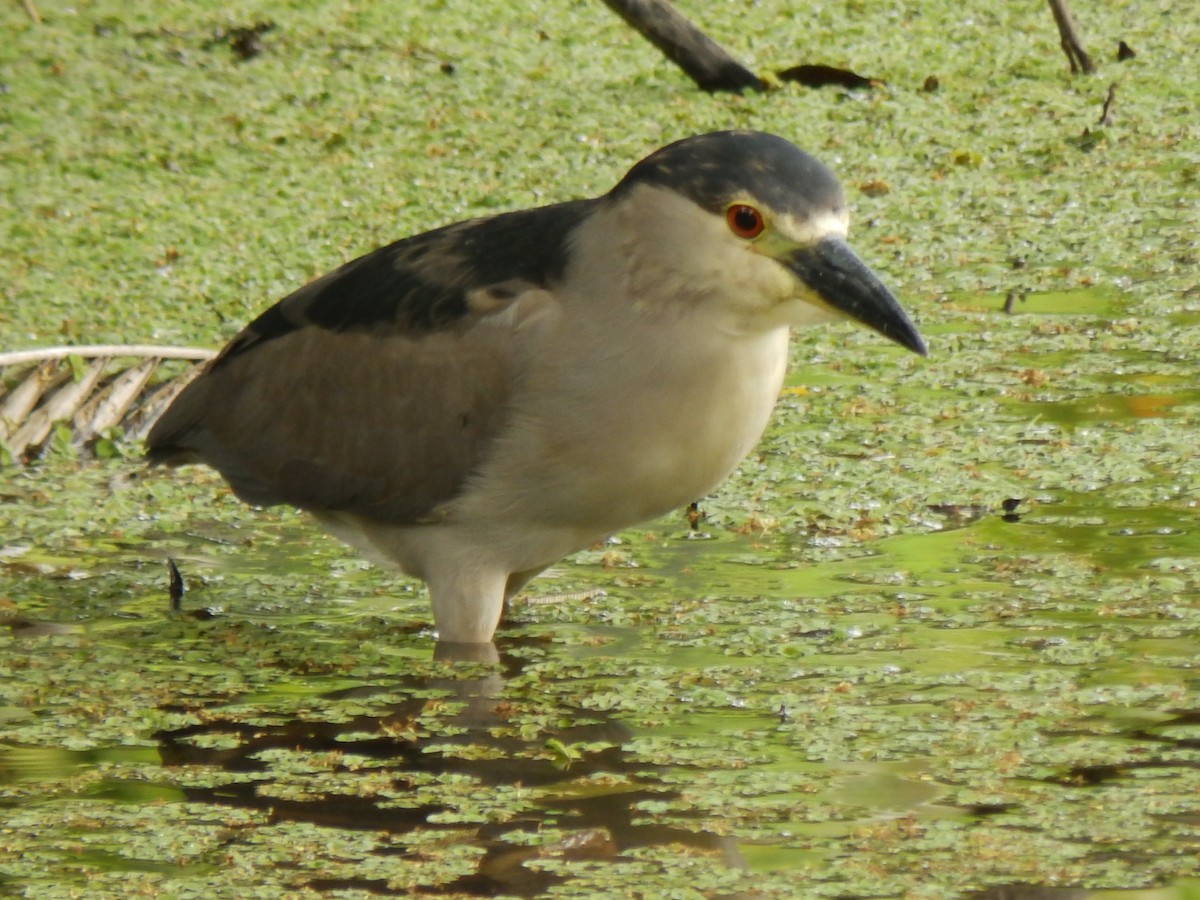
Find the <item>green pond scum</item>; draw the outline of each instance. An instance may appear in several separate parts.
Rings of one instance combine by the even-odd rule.
[[[109,434],[97,460],[58,435],[36,463],[0,470],[0,894],[21,897],[753,897],[1023,900],[1193,900],[1200,897],[1200,116],[1200,21],[1178,0],[1073,5],[1098,75],[1071,76],[1045,3],[681,2],[680,7],[758,73],[821,62],[879,79],[869,90],[785,86],[748,96],[705,95],[599,2],[247,3],[34,0],[0,5],[0,350],[112,341],[218,347],[254,314],[308,279],[382,243],[464,217],[600,193],[646,151],[688,133],[742,126],[781,133],[832,165],[850,193],[854,243],[917,318],[932,354],[921,360],[847,325],[800,334],[789,379],[767,438],[689,525],[683,511],[565,560],[511,611],[496,667],[435,661],[421,588],[365,564],[289,510],[248,510],[209,471],[145,472],[134,444]],[[188,587],[177,612],[168,600],[168,556]],[[1109,122],[1097,124],[1113,82]],[[1137,56],[1116,62],[1122,39]]]

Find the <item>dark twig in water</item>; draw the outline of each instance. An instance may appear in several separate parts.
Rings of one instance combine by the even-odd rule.
[[[1002,520],[1009,522],[1016,522],[1020,520],[1020,515],[1017,511],[1023,500],[1016,498],[1008,498],[1003,501],[1001,505],[1003,511]]]
[[[674,62],[703,90],[710,92],[724,91],[740,92],[748,88],[757,91],[765,90],[765,85],[757,76],[738,62],[726,51],[665,0],[604,0],[605,4]]]
[[[170,608],[173,612],[177,612],[181,609],[182,599],[186,590],[185,584],[181,574],[173,558],[168,557],[167,561],[169,576],[169,590]]]
[[[1112,124],[1112,118],[1111,114],[1118,84],[1114,82],[1109,86],[1106,98],[1103,104],[1102,113],[1100,118],[1098,124],[1102,126],[1107,126]]]
[[[1027,291],[1009,291],[1006,297],[1002,309],[1005,314],[1013,314],[1015,310],[1015,304],[1018,302],[1024,302],[1027,295]]]

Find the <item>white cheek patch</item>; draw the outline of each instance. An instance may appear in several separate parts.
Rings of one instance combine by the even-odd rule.
[[[777,230],[799,244],[811,244],[828,237],[845,239],[848,233],[849,215],[844,208],[837,211],[830,210],[816,214],[811,217],[799,220],[790,215],[779,216],[775,219]]]

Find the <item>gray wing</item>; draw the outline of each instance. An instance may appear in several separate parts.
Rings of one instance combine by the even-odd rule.
[[[452,225],[397,242],[344,265],[285,298],[245,328],[181,394],[156,423],[146,440],[150,460],[170,464],[204,462],[218,470],[241,499],[263,506],[284,503],[319,511],[347,511],[393,523],[416,522],[458,493],[503,429],[519,366],[521,328],[554,304],[553,292],[566,267],[570,233],[594,201],[577,201]]]

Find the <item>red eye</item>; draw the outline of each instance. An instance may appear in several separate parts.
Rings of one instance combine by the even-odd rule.
[[[761,213],[754,207],[743,204],[734,204],[727,209],[726,216],[728,226],[735,235],[744,239],[751,239],[756,237],[765,229],[765,222]]]

